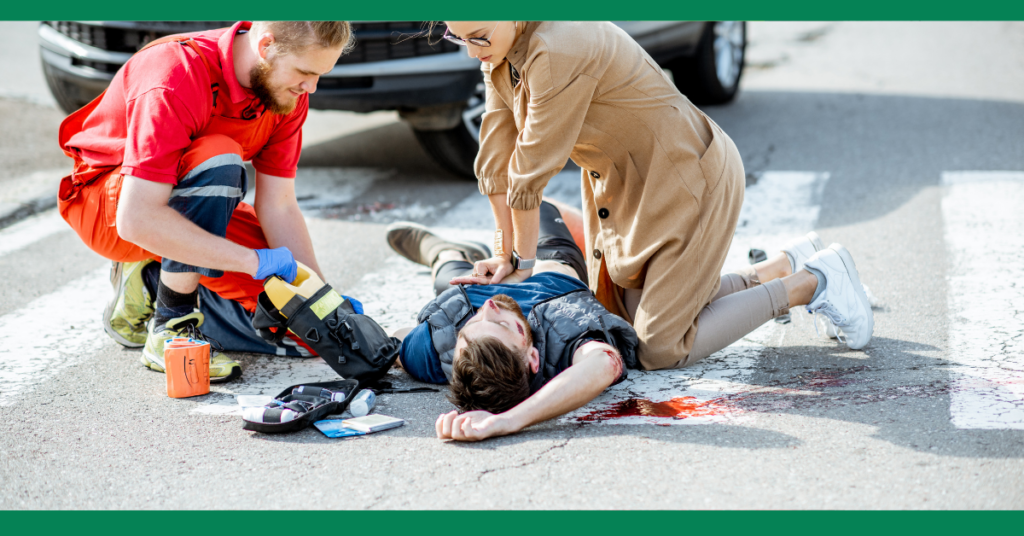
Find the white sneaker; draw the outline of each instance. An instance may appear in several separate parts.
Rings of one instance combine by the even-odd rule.
[[[806,261],[816,253],[825,248],[817,233],[812,231],[803,236],[793,240],[789,243],[780,249],[789,255],[793,260],[794,269],[793,274],[802,269]]]
[[[795,239],[780,249],[791,256],[795,267],[793,274],[804,268],[806,261],[819,251],[826,249],[817,233],[812,231],[801,237]],[[816,332],[819,326],[829,338],[834,339],[839,338],[839,329],[826,317],[822,315],[815,318],[816,328]]]
[[[871,338],[873,330],[873,313],[852,257],[846,248],[835,242],[827,248],[818,252],[805,262],[805,266],[819,271],[825,278],[825,287],[816,299],[807,306],[808,312],[825,316],[842,331],[847,346],[852,349],[860,349],[867,345]]]
[[[829,339],[838,339],[841,333],[838,327],[824,315],[815,315],[813,320],[816,332],[817,333],[824,333]]]

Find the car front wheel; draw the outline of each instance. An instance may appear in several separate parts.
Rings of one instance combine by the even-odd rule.
[[[672,71],[676,86],[695,104],[722,104],[733,100],[737,94],[743,67],[746,43],[746,26],[744,21],[719,21],[709,23],[705,26],[695,54],[670,61],[664,66]],[[462,112],[462,121],[454,127],[446,130],[414,130],[417,139],[435,162],[452,173],[470,179],[475,179],[474,162],[479,149],[479,133],[484,107],[484,88],[481,82]]]
[[[738,92],[740,79],[742,75],[746,43],[746,23],[742,21],[719,21],[709,23],[705,26],[695,54],[673,60],[665,65],[672,73],[677,88],[695,104],[723,104],[734,99]]]
[[[413,130],[421,145],[436,162],[445,169],[457,175],[475,180],[474,164],[479,148],[479,133],[485,106],[484,84],[480,82],[461,114],[461,122],[453,128],[445,130]]]

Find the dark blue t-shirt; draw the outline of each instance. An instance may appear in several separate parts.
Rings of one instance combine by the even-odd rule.
[[[466,285],[464,289],[475,312],[487,300],[498,294],[508,295],[518,303],[524,315],[528,317],[534,305],[547,299],[573,291],[587,288],[579,279],[553,272],[545,272],[533,276],[522,282],[513,284],[477,285]],[[447,383],[447,378],[442,369],[439,357],[432,342],[429,327],[426,323],[421,323],[404,338],[400,354],[400,358],[403,368],[419,381],[437,384]]]

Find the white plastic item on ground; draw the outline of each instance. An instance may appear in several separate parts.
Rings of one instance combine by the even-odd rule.
[[[372,411],[375,405],[376,395],[372,390],[364,389],[359,392],[349,405],[349,412],[355,417],[359,417],[367,415]]]
[[[257,407],[247,407],[243,409],[243,419],[250,422],[265,423],[265,422],[274,423],[284,423],[295,419],[299,414],[289,409],[280,410],[279,408]],[[268,417],[267,412],[277,412],[280,411],[280,420],[264,420]]]

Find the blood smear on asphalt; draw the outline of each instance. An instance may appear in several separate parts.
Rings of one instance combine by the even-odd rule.
[[[597,410],[577,418],[578,422],[592,422],[610,419],[628,417],[656,417],[680,419],[695,417],[719,416],[736,412],[738,409],[725,404],[722,398],[705,401],[700,401],[692,396],[683,396],[660,402],[655,402],[648,399],[632,398],[615,403],[607,409]]]

